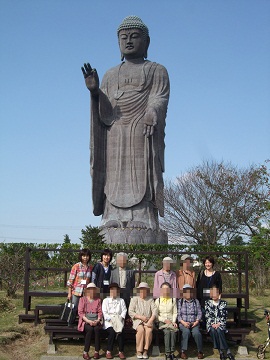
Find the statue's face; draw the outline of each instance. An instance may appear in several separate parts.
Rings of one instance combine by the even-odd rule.
[[[126,30],[121,30],[119,33],[119,44],[121,52],[127,60],[128,59],[139,58],[143,58],[145,53],[146,53],[147,47],[147,40],[140,29],[124,29]]]

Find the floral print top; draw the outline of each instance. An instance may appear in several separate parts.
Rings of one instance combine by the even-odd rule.
[[[211,300],[206,300],[205,305],[205,309],[206,327],[208,332],[212,326],[212,324],[215,324],[220,323],[220,327],[218,327],[222,330],[226,330],[227,312],[227,303],[225,300],[221,300],[216,304]]]

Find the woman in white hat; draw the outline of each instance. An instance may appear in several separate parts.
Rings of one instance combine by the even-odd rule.
[[[100,341],[99,332],[102,321],[103,314],[102,313],[101,301],[98,295],[98,289],[94,283],[89,283],[85,289],[84,296],[80,298],[78,309],[79,321],[78,326],[78,330],[85,332],[85,343],[84,348],[83,359],[90,360],[89,352],[92,335],[94,332],[95,342],[95,348],[94,359],[99,359]]]
[[[152,341],[152,337],[153,325],[155,319],[157,315],[157,308],[153,298],[149,296],[150,290],[149,285],[145,282],[141,282],[137,288],[138,290],[139,296],[133,297],[131,300],[129,307],[129,314],[133,322],[133,327],[136,331],[136,343],[137,359],[148,359],[148,351]]]

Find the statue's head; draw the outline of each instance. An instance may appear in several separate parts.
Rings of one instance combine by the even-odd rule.
[[[121,61],[125,58],[147,58],[147,52],[150,42],[149,31],[146,25],[142,21],[139,17],[135,16],[127,16],[122,22],[119,26],[117,30],[119,45],[121,53]]]

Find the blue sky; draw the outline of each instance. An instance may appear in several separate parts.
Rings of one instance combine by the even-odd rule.
[[[13,0],[0,0],[0,95],[0,241],[13,242],[62,242],[64,234],[68,233],[73,242],[77,242],[85,225],[99,226],[100,218],[92,216],[91,183],[89,172],[89,95],[84,83],[80,68],[84,62],[90,62],[102,78],[106,70],[121,62],[115,30],[126,15],[139,15],[149,28],[151,41],[148,58],[164,65],[168,71],[171,83],[171,93],[167,118],[166,135],[166,166],[165,179],[171,179],[206,160],[229,161],[240,167],[263,163],[270,155],[270,0],[164,0],[131,1]]]

